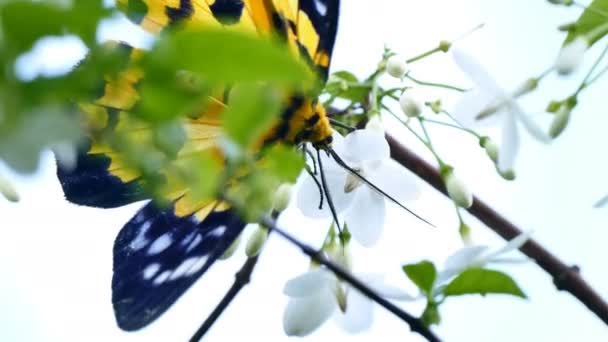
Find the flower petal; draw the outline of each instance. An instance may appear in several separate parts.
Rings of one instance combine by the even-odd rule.
[[[488,248],[487,246],[468,246],[460,249],[447,258],[444,264],[444,269],[439,273],[436,284],[440,284],[448,280],[465,269],[483,262],[482,254],[486,252]]]
[[[346,331],[350,333],[358,333],[370,328],[373,320],[373,305],[372,301],[356,290],[350,287],[349,289],[347,300],[346,312],[341,314],[341,312],[336,315],[336,322]]]
[[[522,109],[515,101],[511,101],[509,105],[510,109],[516,117],[523,125],[531,136],[532,136],[539,141],[546,143],[552,142],[548,134],[537,125],[529,116],[524,113]]]
[[[526,243],[530,238],[532,231],[528,231],[523,233],[508,241],[508,243],[497,251],[493,252],[487,256],[487,260],[493,259],[498,256],[508,253],[514,250],[518,249]]]
[[[321,195],[319,186],[314,181],[310,175],[305,175],[297,194],[296,201],[297,206],[305,216],[313,218],[328,218],[332,216],[325,194]],[[350,204],[354,198],[355,192],[345,193],[344,188],[346,181],[346,172],[341,169],[331,170],[324,169],[329,192],[337,212],[339,213],[345,210]],[[317,175],[318,183],[322,184],[320,175]],[[322,209],[318,208],[323,195]]]
[[[475,84],[477,88],[481,89],[498,97],[505,97],[505,92],[487,71],[484,66],[472,56],[460,49],[453,49],[452,56],[457,65],[468,77]]]
[[[283,316],[283,329],[288,336],[306,336],[318,328],[330,317],[337,307],[337,303],[330,289],[317,292],[314,296],[299,298],[291,298],[288,303]]]
[[[329,289],[337,279],[333,274],[322,268],[316,268],[287,281],[283,291],[288,297],[303,297],[312,295],[324,289]]]
[[[384,159],[379,162],[373,170],[367,171],[368,175],[367,179],[383,191],[395,199],[400,202],[417,199],[420,195],[420,188],[416,182],[413,174],[391,159]]]
[[[498,155],[498,161],[497,166],[500,171],[505,172],[512,171],[514,167],[514,162],[519,149],[519,135],[514,114],[510,112],[506,112],[503,116],[501,144]]]
[[[378,294],[385,298],[390,299],[404,301],[413,301],[418,299],[421,297],[411,295],[402,289],[398,287],[387,284],[383,282],[376,283],[372,283],[368,285],[375,290]]]
[[[476,246],[468,246],[460,249],[451,255],[447,258],[444,264],[444,269],[462,269],[467,267],[473,264],[486,250],[487,252],[488,246],[478,245]]]
[[[494,103],[496,99],[496,97],[485,91],[479,89],[475,89],[470,91],[465,92],[456,103],[452,111],[452,115],[457,119],[459,123],[468,128],[474,128],[481,125],[492,125],[496,124],[498,115],[494,114],[482,120],[476,120],[477,115]]]
[[[362,130],[357,130],[347,135],[344,140],[345,151],[344,155],[340,155],[345,161],[359,164],[364,161],[380,160],[390,158],[390,149],[384,135],[370,129],[364,129]],[[350,165],[355,167],[358,165]]]
[[[345,214],[345,221],[354,239],[363,246],[369,247],[376,243],[382,232],[384,224],[385,214],[385,203],[384,198],[366,185],[359,190],[349,209]]]

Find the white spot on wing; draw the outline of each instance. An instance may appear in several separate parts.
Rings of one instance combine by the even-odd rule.
[[[171,271],[167,270],[160,274],[154,279],[153,284],[154,285],[158,286],[162,284],[168,279],[171,274]]]
[[[148,250],[148,255],[154,255],[162,252],[166,249],[172,244],[173,240],[173,239],[170,233],[165,233],[156,239],[150,246]]]
[[[200,271],[205,265],[207,261],[208,257],[207,256],[203,256],[199,258],[198,259],[185,273],[184,276],[190,276]]]
[[[221,237],[225,232],[226,230],[226,226],[224,225],[222,225],[215,228],[207,234],[211,236],[217,238]]]
[[[191,257],[186,259],[174,270],[169,278],[169,280],[174,280],[182,277],[186,275],[193,265],[195,265],[200,258],[198,257]]]
[[[144,270],[142,274],[142,275],[145,280],[149,280],[156,275],[156,273],[160,270],[161,266],[159,263],[151,263],[153,264],[149,264]]]
[[[315,8],[317,11],[321,16],[325,16],[327,13],[327,6],[323,1],[319,0],[314,0]]]
[[[129,245],[130,248],[136,251],[141,249],[148,245],[149,241],[145,236],[147,232],[151,226],[152,223],[150,219],[142,224],[138,232],[136,237],[131,242]]]
[[[188,246],[186,250],[186,253],[188,253],[202,242],[203,239],[201,235],[197,233],[194,239]]]

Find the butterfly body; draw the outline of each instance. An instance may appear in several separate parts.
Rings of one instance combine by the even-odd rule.
[[[112,297],[117,323],[124,330],[137,330],[152,322],[164,312],[223,254],[245,227],[246,223],[232,207],[217,199],[199,199],[183,184],[162,170],[152,170],[165,186],[158,193],[167,205],[161,205],[153,200],[141,208],[119,233],[114,246],[114,273],[112,281]],[[202,27],[233,29],[283,41],[287,49],[307,63],[325,81],[336,32],[339,1],[333,0],[118,0],[118,5],[128,18],[150,32],[159,33],[171,26]],[[146,75],[133,63],[115,78],[107,79],[99,97],[93,102],[80,105],[86,119],[86,128],[93,133],[87,144],[81,147],[76,168],[66,170],[59,164],[57,173],[67,199],[77,204],[106,208],[112,208],[153,197],[146,190],[147,177],[124,161],[126,156],[96,137],[106,132],[127,136],[135,146],[153,144],[153,133],[148,124],[131,113],[140,100],[137,88]],[[292,94],[287,99],[279,117],[262,137],[258,146],[279,143],[290,145],[308,142],[320,147],[331,144],[332,131],[323,106],[306,94]],[[227,109],[229,92],[222,91],[208,100],[200,115],[180,118],[186,140],[174,154],[177,161],[199,152],[210,152],[222,158],[219,139],[222,135],[222,115]],[[123,44],[119,46],[135,63],[146,52]]]

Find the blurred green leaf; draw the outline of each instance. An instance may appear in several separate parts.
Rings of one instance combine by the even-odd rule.
[[[4,125],[0,126],[0,158],[17,171],[24,173],[32,172],[36,170],[41,150],[56,143],[70,143],[75,144],[80,138],[80,128],[77,121],[70,117],[60,110],[52,108],[44,108],[28,114],[22,120],[16,121],[11,125]]]
[[[46,2],[17,1],[6,4],[0,9],[0,20],[5,44],[9,45],[11,53],[15,55],[30,49],[37,40],[45,36],[72,33],[78,35],[89,46],[94,44],[97,30],[97,23],[100,19],[109,14],[110,10],[103,8],[103,0],[88,0],[86,1],[74,1],[73,7],[69,8]]]
[[[526,296],[513,279],[508,275],[499,271],[477,268],[471,268],[463,272],[448,284],[443,293],[447,296],[453,296],[469,294],[479,294],[483,295],[490,294],[509,294],[520,297],[526,298]]]
[[[608,23],[608,0],[594,0],[583,12],[574,25],[575,29],[569,32],[564,42],[564,44],[571,42],[576,36],[587,34],[600,26]],[[608,31],[599,36],[594,36],[589,45],[592,45],[604,36]]]
[[[268,171],[278,179],[280,183],[295,183],[305,163],[304,159],[301,154],[292,148],[282,145],[274,145],[264,153],[265,158],[264,161]]]
[[[271,88],[267,86],[248,84],[235,86],[230,93],[229,101],[227,110],[222,115],[223,127],[228,136],[235,142],[243,147],[249,147],[265,132],[269,129],[274,119],[278,116],[281,106],[281,99],[277,93]]]
[[[349,100],[355,102],[363,102],[366,98],[371,90],[371,85],[360,83],[355,75],[347,71],[338,71],[330,76],[329,80],[325,88],[326,92],[333,96]]]
[[[270,40],[231,30],[208,30],[194,31],[185,30],[163,37],[146,61],[152,66],[169,66],[175,70],[188,70],[199,74],[211,83],[230,84],[241,82],[248,82],[265,81],[287,86],[310,88],[314,85],[315,75],[305,63],[295,57],[282,44],[277,44]]]
[[[421,291],[427,295],[431,294],[434,283],[437,275],[437,271],[433,263],[429,261],[422,261],[416,264],[403,265],[403,270],[406,274],[418,287]]]

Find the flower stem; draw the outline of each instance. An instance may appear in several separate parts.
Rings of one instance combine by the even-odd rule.
[[[426,86],[441,88],[452,90],[460,92],[464,92],[468,90],[466,89],[455,86],[439,83],[430,82],[422,81],[413,77],[406,73],[405,77],[417,84],[421,85]]]
[[[580,92],[584,89],[590,84],[592,84],[588,81],[591,79],[591,76],[598,66],[601,61],[606,55],[608,52],[608,46],[607,44],[604,48],[604,49],[600,55],[596,60],[593,65],[584,78],[579,87],[573,95],[573,97],[577,97]]]
[[[421,54],[406,60],[406,64],[407,62],[409,64],[425,58],[435,53],[444,51],[441,44],[435,48],[432,49]]]

